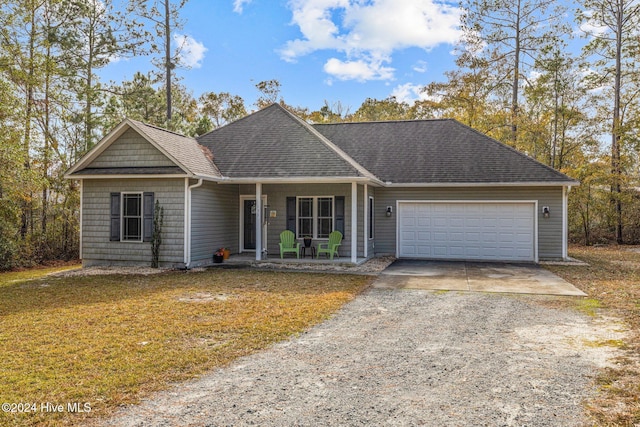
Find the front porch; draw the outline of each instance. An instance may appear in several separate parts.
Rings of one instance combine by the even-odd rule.
[[[274,264],[309,265],[315,266],[320,265],[346,265],[353,266],[362,264],[370,258],[357,257],[355,263],[350,256],[340,257],[336,257],[332,260],[326,257],[314,258],[307,256],[299,259],[294,256],[290,255],[280,258],[279,254],[272,254],[264,253],[261,260],[257,260],[254,252],[245,252],[243,253],[233,254],[221,264],[211,264],[214,266],[221,266],[225,265],[232,266],[251,266],[270,263]]]
[[[365,182],[297,182],[295,183],[269,183],[241,184],[238,188],[238,195],[240,203],[239,216],[239,237],[238,254],[234,258],[244,261],[251,259],[256,262],[263,261],[281,263],[325,263],[358,265],[373,255],[373,229],[370,225],[373,217],[373,188]],[[279,247],[280,235],[285,229],[294,232],[296,242],[303,244],[303,237],[312,237],[312,247],[317,248],[318,244],[327,242],[329,234],[333,231],[340,231],[343,236],[339,252],[341,256],[333,260],[311,257],[307,248],[306,257],[298,259],[287,253],[284,260],[280,259]],[[258,253],[255,248],[263,248]]]

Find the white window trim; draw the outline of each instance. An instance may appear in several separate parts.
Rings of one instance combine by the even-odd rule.
[[[318,199],[322,199],[324,198],[331,199],[332,207],[332,230],[335,230],[335,222],[336,218],[335,207],[335,196],[326,195],[324,196],[296,196],[296,238],[301,240],[304,236],[300,235],[299,224],[299,207],[300,199],[312,199],[312,239],[321,241],[328,240],[328,237],[317,237],[318,233],[318,222],[319,218],[318,213]]]
[[[120,241],[126,243],[142,243],[144,239],[144,229],[143,231],[144,223],[144,192],[122,192],[120,196],[121,197],[120,204],[121,209],[120,212],[120,221],[121,225],[120,234]],[[124,209],[125,205],[124,201],[125,195],[139,195],[140,199],[140,236],[139,240],[125,239],[125,222]]]

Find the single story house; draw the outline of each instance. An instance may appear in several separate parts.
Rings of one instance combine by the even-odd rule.
[[[473,129],[450,119],[324,124],[308,124],[279,105],[275,104],[197,138],[187,137],[133,120],[124,120],[68,171],[66,177],[81,182],[81,257],[84,265],[145,265],[151,262],[150,242],[155,200],[165,209],[160,265],[187,268],[209,263],[216,248],[226,247],[233,253],[255,252],[255,260],[279,257],[279,234],[289,228],[300,241],[307,235],[317,243],[327,239],[331,230],[340,230],[344,236],[339,252],[342,261],[354,262],[378,255],[393,255],[400,258],[530,262],[567,258],[567,194],[579,182]]]

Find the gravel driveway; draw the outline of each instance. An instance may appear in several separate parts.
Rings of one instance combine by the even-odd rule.
[[[554,297],[519,296],[496,294],[369,289],[326,322],[297,337],[258,354],[243,358],[196,381],[180,385],[136,406],[125,408],[104,424],[111,426],[216,426],[239,425],[364,426],[379,425],[478,426],[483,425],[576,426],[585,423],[582,401],[594,392],[592,380],[597,368],[606,364],[614,350],[594,343],[615,339],[619,325],[601,323],[572,310],[551,308],[539,303]]]

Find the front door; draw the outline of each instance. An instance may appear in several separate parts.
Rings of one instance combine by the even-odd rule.
[[[241,251],[256,251],[256,202],[255,197],[249,196],[241,196],[240,201],[240,218],[241,236],[240,234]],[[263,247],[266,247],[267,228],[265,223],[262,228],[262,235]],[[267,200],[266,196],[262,196],[262,200],[263,206],[266,206]]]
[[[244,237],[243,244],[243,249],[248,250],[255,250],[256,246],[256,228],[255,224],[256,218],[256,199],[252,200],[244,200],[243,205],[243,233]]]

